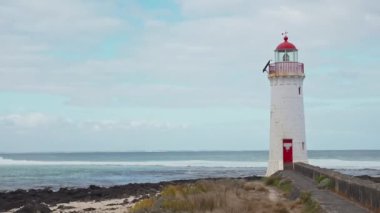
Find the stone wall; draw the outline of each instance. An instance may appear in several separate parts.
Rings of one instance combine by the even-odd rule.
[[[326,169],[302,163],[295,163],[294,168],[295,171],[298,172],[315,180],[318,180],[322,176],[330,179],[331,182],[330,189],[335,192],[354,201],[359,203],[364,206],[376,212],[380,212],[380,184],[367,180],[363,180],[352,176],[339,173],[329,169]]]

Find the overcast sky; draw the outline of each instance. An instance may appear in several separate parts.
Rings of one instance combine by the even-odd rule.
[[[281,32],[288,31],[289,39],[299,50],[299,60],[305,64],[304,93],[307,143],[309,149],[380,149],[379,133],[380,125],[380,0],[255,1],[249,0],[92,0],[2,0],[0,6],[0,152],[76,151],[195,150],[266,150],[269,146],[269,122],[270,88],[268,78],[260,71],[269,59],[273,59],[273,50],[282,40]]]

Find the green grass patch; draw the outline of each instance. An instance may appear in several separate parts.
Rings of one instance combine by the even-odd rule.
[[[318,188],[321,189],[333,189],[334,187],[333,181],[329,178],[323,175],[318,176],[315,180],[318,184]]]
[[[323,175],[318,175],[320,176],[317,176],[315,180],[316,180],[317,183],[319,183],[324,179],[327,177]]]
[[[277,187],[283,191],[287,193],[290,193],[293,187],[291,181],[287,180],[282,180],[279,182]]]
[[[275,176],[271,176],[264,179],[264,181],[265,185],[269,186],[273,186],[285,192],[286,193],[290,193],[293,187],[291,181],[289,180],[279,178],[281,177]]]
[[[319,204],[319,203],[312,199],[311,194],[310,192],[301,192],[300,199],[301,203],[304,204],[303,212],[306,213],[317,213],[321,212],[321,208]]]
[[[280,177],[276,176],[271,176],[269,177],[265,177],[264,180],[265,185],[270,186],[274,186],[278,185],[279,181],[281,180]]]

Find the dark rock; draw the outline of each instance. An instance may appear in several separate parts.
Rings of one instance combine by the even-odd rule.
[[[140,197],[142,198],[139,199],[148,199],[150,196],[146,194]]]
[[[141,199],[136,198],[132,200],[131,203],[135,203],[139,201]]]
[[[126,205],[130,203],[128,199],[124,199],[123,203],[121,204]]]
[[[72,206],[68,206],[60,205],[57,207],[57,209],[62,210],[66,210],[76,208]]]
[[[110,204],[105,205],[107,206],[113,206],[122,205],[119,203],[112,203]]]
[[[95,211],[96,209],[91,207],[90,208],[86,208],[82,210],[84,211]]]
[[[101,187],[94,185],[90,185],[88,188],[92,190],[101,189]]]
[[[49,207],[45,204],[38,203],[32,202],[25,205],[25,206],[20,209],[15,212],[17,213],[48,213],[52,212]]]
[[[65,187],[63,187],[59,189],[58,193],[65,193],[69,191],[69,189]]]
[[[9,193],[13,194],[21,194],[26,193],[26,190],[20,189],[18,189],[12,192]]]
[[[380,183],[380,177],[374,177],[366,175],[363,175],[359,176],[355,176],[357,177],[364,180],[368,180],[376,183]]]

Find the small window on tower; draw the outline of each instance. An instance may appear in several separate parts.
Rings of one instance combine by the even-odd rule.
[[[299,95],[301,95],[301,87],[298,88]]]
[[[302,142],[302,150],[304,150],[304,146],[306,146],[304,144],[306,143]]]

